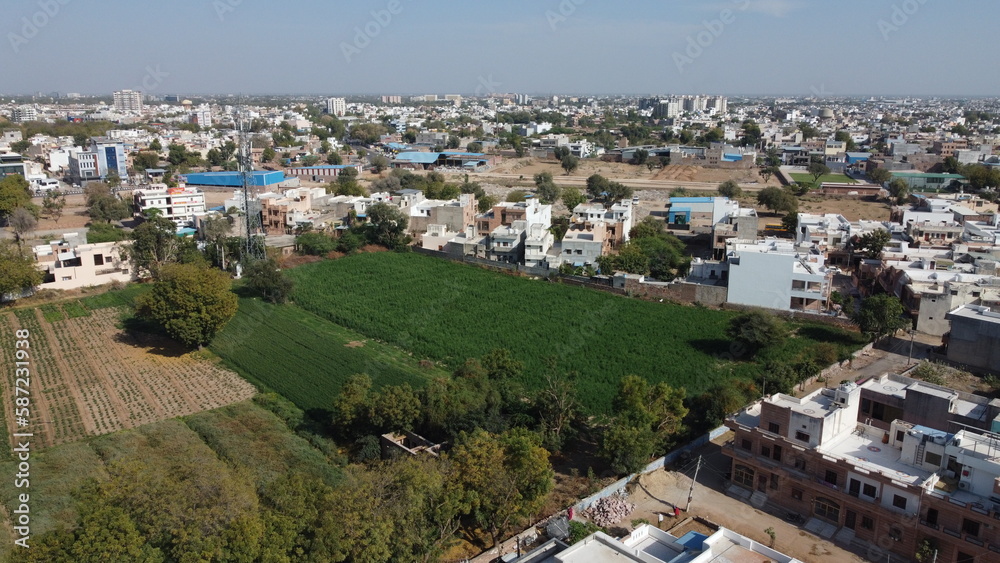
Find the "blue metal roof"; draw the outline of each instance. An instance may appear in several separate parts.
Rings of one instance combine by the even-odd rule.
[[[316,165],[318,166],[300,167],[296,170],[307,170],[330,169],[337,169],[354,168],[356,165]]]
[[[671,203],[707,203],[712,202],[713,198],[711,197],[671,197],[670,200]]]
[[[240,187],[242,183],[240,172],[222,172],[193,173],[180,176],[183,182],[193,185],[223,187]],[[254,186],[272,186],[284,181],[284,173],[280,171],[253,171]]]
[[[708,538],[708,536],[694,531],[689,531],[678,539],[676,543],[683,545],[686,550],[699,552],[704,550],[704,543]]]
[[[437,161],[441,153],[433,152],[404,152],[397,155],[395,160],[423,164],[432,164]]]

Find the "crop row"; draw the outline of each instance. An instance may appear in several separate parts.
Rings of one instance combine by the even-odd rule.
[[[416,387],[424,385],[428,378],[447,374],[433,368],[423,368],[402,350],[376,342],[360,342],[363,337],[291,305],[275,306],[251,299],[242,299],[238,314],[214,340],[211,349],[251,382],[265,389],[280,393],[303,409],[329,409],[347,378],[356,373],[368,373],[377,385],[408,383]]]
[[[750,376],[758,366],[751,362],[732,362],[724,358],[731,344],[724,331],[735,313],[624,298],[593,290],[520,278],[414,254],[372,253],[306,265],[289,271],[297,283],[294,298],[297,305],[337,324],[411,351],[414,355],[439,361],[454,367],[470,357],[479,357],[494,348],[507,348],[525,364],[524,384],[531,390],[553,358],[558,370],[578,372],[578,389],[582,403],[597,413],[608,409],[619,379],[631,373],[698,393],[733,376]],[[815,343],[807,337],[790,338],[776,354],[783,357]],[[857,342],[847,338],[837,345],[857,346]],[[839,331],[831,331],[826,335],[839,337]]]

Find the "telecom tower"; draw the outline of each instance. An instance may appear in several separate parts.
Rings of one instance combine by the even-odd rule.
[[[260,204],[254,180],[253,169],[253,161],[251,147],[251,124],[252,120],[248,109],[244,106],[237,110],[236,121],[239,134],[239,150],[238,159],[244,204],[245,230],[241,247],[241,260],[244,267],[254,261],[266,259]]]

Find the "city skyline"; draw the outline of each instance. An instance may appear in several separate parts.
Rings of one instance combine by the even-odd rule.
[[[102,95],[128,88],[156,94],[386,94],[519,92],[533,94],[638,95],[660,93],[708,93],[735,96],[843,96],[984,97],[997,95],[997,78],[980,70],[975,54],[989,49],[990,25],[1000,14],[1000,6],[981,0],[969,0],[956,5],[920,0],[869,3],[848,0],[832,10],[815,0],[741,0],[675,5],[645,1],[632,3],[629,10],[591,0],[509,3],[502,11],[491,5],[438,2],[431,8],[402,0],[382,0],[339,6],[308,0],[277,6],[238,0],[182,0],[168,4],[136,5],[117,0],[101,3],[102,10],[87,10],[88,0],[40,0],[9,8],[4,28],[7,45],[0,49],[0,61],[9,72],[3,88],[8,95],[55,91]],[[962,42],[952,39],[961,30]]]

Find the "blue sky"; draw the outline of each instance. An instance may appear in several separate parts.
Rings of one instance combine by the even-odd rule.
[[[535,94],[578,93],[668,93],[1000,96],[1000,76],[992,66],[1000,2],[985,0],[717,0],[702,1],[502,0],[489,1],[354,0],[350,2],[322,0],[148,0],[7,0],[0,27],[5,39],[0,48],[0,93],[61,92],[103,93],[134,87],[154,94],[245,93],[388,94],[521,92]]]

